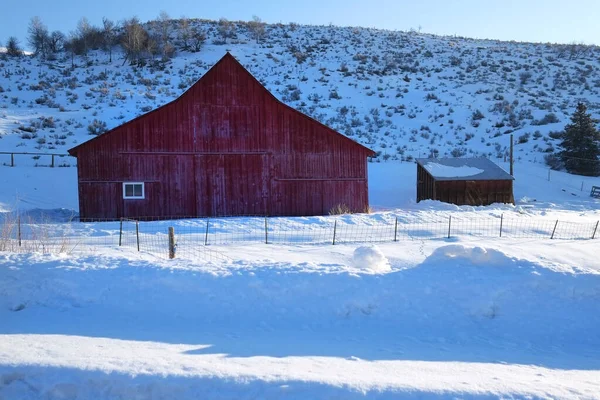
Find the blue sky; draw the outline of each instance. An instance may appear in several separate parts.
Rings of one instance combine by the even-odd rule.
[[[154,19],[162,9],[175,18],[182,16],[211,19],[249,20],[255,14],[267,22],[296,22],[306,24],[329,24],[402,30],[417,29],[421,28],[422,32],[492,39],[546,42],[600,44],[600,25],[596,22],[600,14],[600,0],[505,0],[499,1],[477,0],[369,0],[321,0],[279,1],[255,0],[251,1],[231,0],[204,1],[200,0],[176,0],[172,1],[156,0],[133,1],[127,0],[4,0],[0,17],[0,43],[5,43],[7,38],[12,35],[17,36],[25,46],[27,26],[31,17],[38,15],[50,30],[60,30],[66,33],[74,29],[79,19],[85,15],[92,23],[99,25],[103,16],[117,21],[137,15],[142,21]]]

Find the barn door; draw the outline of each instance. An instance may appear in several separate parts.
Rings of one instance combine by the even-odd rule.
[[[267,170],[266,155],[260,154],[222,154],[218,155],[196,155],[195,177],[197,212],[199,216],[233,216],[266,215],[268,171]]]

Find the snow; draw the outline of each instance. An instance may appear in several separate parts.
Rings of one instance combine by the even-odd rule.
[[[378,246],[374,245],[364,246],[359,247],[354,251],[352,263],[356,268],[363,270],[369,270],[375,272],[385,272],[390,270],[389,262]]]
[[[454,242],[418,241],[380,244],[378,249],[390,261],[389,271],[357,270],[354,265],[357,246],[222,246],[237,259],[227,264],[193,263],[188,260],[160,261],[141,254],[102,253],[86,256],[67,256],[2,254],[0,274],[0,396],[7,398],[75,398],[84,399],[145,398],[188,399],[203,395],[212,398],[309,398],[484,397],[593,398],[600,389],[599,341],[600,267],[594,257],[596,244],[589,242]]]
[[[458,167],[439,164],[434,162],[429,162],[424,165],[424,168],[434,176],[439,177],[455,178],[460,177],[465,177],[477,175],[485,171],[475,167],[466,166],[466,165]]]

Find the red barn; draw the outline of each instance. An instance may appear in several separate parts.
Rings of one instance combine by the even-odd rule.
[[[198,216],[259,215],[287,216],[328,214],[334,206],[343,205],[356,212],[364,212],[368,206],[367,157],[374,155],[371,150],[279,101],[264,88],[232,55],[228,53],[179,98],[69,150],[78,160],[79,208],[81,219],[109,219],[145,217],[172,218]]]

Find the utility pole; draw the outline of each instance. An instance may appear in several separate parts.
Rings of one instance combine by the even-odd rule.
[[[513,154],[513,134],[511,134],[510,137],[510,175],[513,176],[514,176],[514,169],[513,165],[514,161]]]

